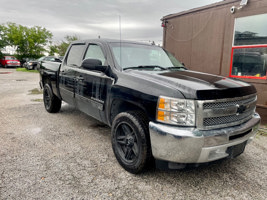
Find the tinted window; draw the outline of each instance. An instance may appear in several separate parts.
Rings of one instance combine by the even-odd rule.
[[[44,60],[45,56],[44,56],[40,58],[37,60],[40,61]]]
[[[82,61],[83,54],[85,45],[72,45],[70,50],[68,54],[67,61],[66,65],[67,64],[69,66],[80,66]]]
[[[106,60],[104,55],[102,51],[100,46],[94,44],[90,44],[85,55],[85,58],[84,59],[92,58],[93,59],[97,59],[101,61],[103,66]]]
[[[239,18],[236,19],[235,24],[235,31],[234,44],[235,46],[244,45],[246,45],[267,44],[267,26],[265,25],[267,20],[267,14],[260,14],[262,15],[257,15]]]
[[[45,58],[44,59],[44,60],[51,61],[55,61],[55,58],[53,57],[47,57]]]

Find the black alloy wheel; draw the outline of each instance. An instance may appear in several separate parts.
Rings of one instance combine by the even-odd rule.
[[[61,108],[62,101],[56,96],[54,95],[52,90],[49,84],[45,84],[43,92],[43,98],[45,109],[50,113],[54,113],[59,112],[59,111]]]
[[[135,174],[142,172],[147,168],[152,156],[151,155],[151,149],[148,130],[148,124],[143,120],[138,115],[133,112],[125,112],[118,114],[115,118],[113,122],[112,129],[112,145],[113,151],[118,161],[123,168],[128,171]]]
[[[52,100],[50,99],[52,99],[51,94],[51,92],[46,88],[44,88],[44,95],[43,93],[44,97],[43,95],[44,103],[46,110],[49,110],[50,109]]]
[[[140,142],[137,136],[133,127],[129,124],[125,122],[121,122],[118,126],[116,130],[116,147],[118,150],[118,152],[125,163],[132,163],[136,161],[139,155],[140,151]]]

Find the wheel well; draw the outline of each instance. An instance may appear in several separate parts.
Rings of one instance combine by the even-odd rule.
[[[44,76],[42,79],[42,83],[44,88],[45,84],[48,84],[50,87],[53,93],[54,93],[51,82],[52,81],[48,78],[50,77]]]
[[[111,125],[114,119],[118,114],[122,112],[126,112],[137,111],[143,113],[143,117],[146,117],[147,122],[148,120],[147,115],[145,109],[144,109],[137,105],[133,103],[124,101],[122,100],[114,100],[111,105],[110,116],[110,121]]]
[[[51,82],[49,78],[47,77],[43,77],[43,80],[42,81],[44,86],[46,83],[49,84],[51,87]]]

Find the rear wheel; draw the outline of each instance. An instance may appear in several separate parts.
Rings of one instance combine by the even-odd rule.
[[[43,91],[43,98],[45,109],[50,113],[54,113],[59,112],[60,108],[61,110],[61,105],[62,101],[56,96],[54,94],[49,84],[45,84]]]
[[[125,112],[118,114],[115,118],[113,122],[112,129],[112,147],[115,155],[118,161],[123,168],[128,171],[135,174],[142,172],[148,167],[151,159],[151,147],[149,137],[148,127],[148,123],[140,117],[139,117],[137,113],[131,112]]]

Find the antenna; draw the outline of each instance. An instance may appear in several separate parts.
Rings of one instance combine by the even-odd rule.
[[[121,16],[119,14],[119,26],[120,38],[120,42],[121,40]]]
[[[121,17],[119,14],[119,25],[120,39],[120,66],[123,67],[121,65],[122,61],[121,48]]]

